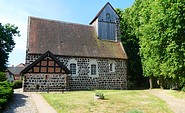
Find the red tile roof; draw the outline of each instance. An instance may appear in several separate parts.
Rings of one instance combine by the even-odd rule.
[[[25,64],[21,63],[16,66],[17,67],[25,67]]]
[[[28,34],[28,53],[31,54],[43,54],[48,50],[52,52],[53,54],[58,55],[68,56],[89,57],[112,58],[123,59],[127,59],[127,56],[121,43],[117,42],[101,40],[98,39],[97,35],[93,26],[70,23],[60,21],[44,19],[33,17],[29,17]]]

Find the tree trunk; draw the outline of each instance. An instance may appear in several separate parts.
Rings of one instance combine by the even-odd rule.
[[[153,77],[151,76],[150,75],[149,80],[150,89],[153,89],[153,85],[152,80],[153,82]]]
[[[161,89],[165,88],[163,87],[164,85],[163,80],[163,76],[160,76],[159,79],[160,90]]]

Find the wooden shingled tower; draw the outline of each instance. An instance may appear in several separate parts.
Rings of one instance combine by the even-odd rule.
[[[106,40],[113,41],[117,42],[119,40],[120,30],[120,25],[119,27],[120,23],[120,18],[118,14],[116,12],[112,6],[108,1],[105,6],[101,9],[95,17],[89,24],[94,26],[97,33],[99,39],[102,40]]]

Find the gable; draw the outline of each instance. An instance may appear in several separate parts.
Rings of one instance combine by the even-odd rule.
[[[111,9],[113,8],[109,5],[106,5],[106,6],[102,11],[98,17],[98,21],[112,22],[115,22],[118,18],[119,20],[119,17],[114,10],[115,9]]]
[[[25,68],[23,67],[8,67],[7,70],[14,75],[16,74],[20,74],[20,72]]]
[[[95,17],[90,23],[90,25],[94,23],[93,22],[97,19],[99,20],[97,21],[103,21],[101,20],[106,21],[110,21],[108,22],[112,21],[113,22],[118,18],[120,17],[118,15],[110,3],[108,2],[98,13]],[[107,19],[107,13],[111,14],[110,15],[110,18]]]
[[[54,74],[58,73],[65,74],[70,74],[71,72],[57,59],[56,58],[50,51],[48,51],[45,53],[39,58],[27,67],[21,72],[22,74],[29,73],[56,73]]]

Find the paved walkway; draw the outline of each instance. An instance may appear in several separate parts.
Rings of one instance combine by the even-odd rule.
[[[185,99],[179,99],[172,96],[167,93],[171,90],[159,90],[155,89],[153,90],[148,90],[150,93],[160,98],[165,101],[166,101],[166,102],[169,106],[174,112],[175,113],[185,113]]]
[[[23,93],[22,90],[23,89],[16,89],[15,91],[14,89],[14,94],[12,99],[11,99],[9,104],[7,106],[3,112],[4,113],[38,113],[38,111],[36,107],[32,98],[31,94],[27,93]]]
[[[39,94],[33,93],[35,94],[31,94],[32,97],[39,112],[40,113],[57,113],[56,110],[51,107],[43,97]]]
[[[27,92],[22,92],[22,89],[15,89],[14,91],[14,95],[12,100],[11,101],[8,105],[3,112],[4,113],[57,113],[55,109],[53,109],[39,93],[31,92],[33,93]]]

